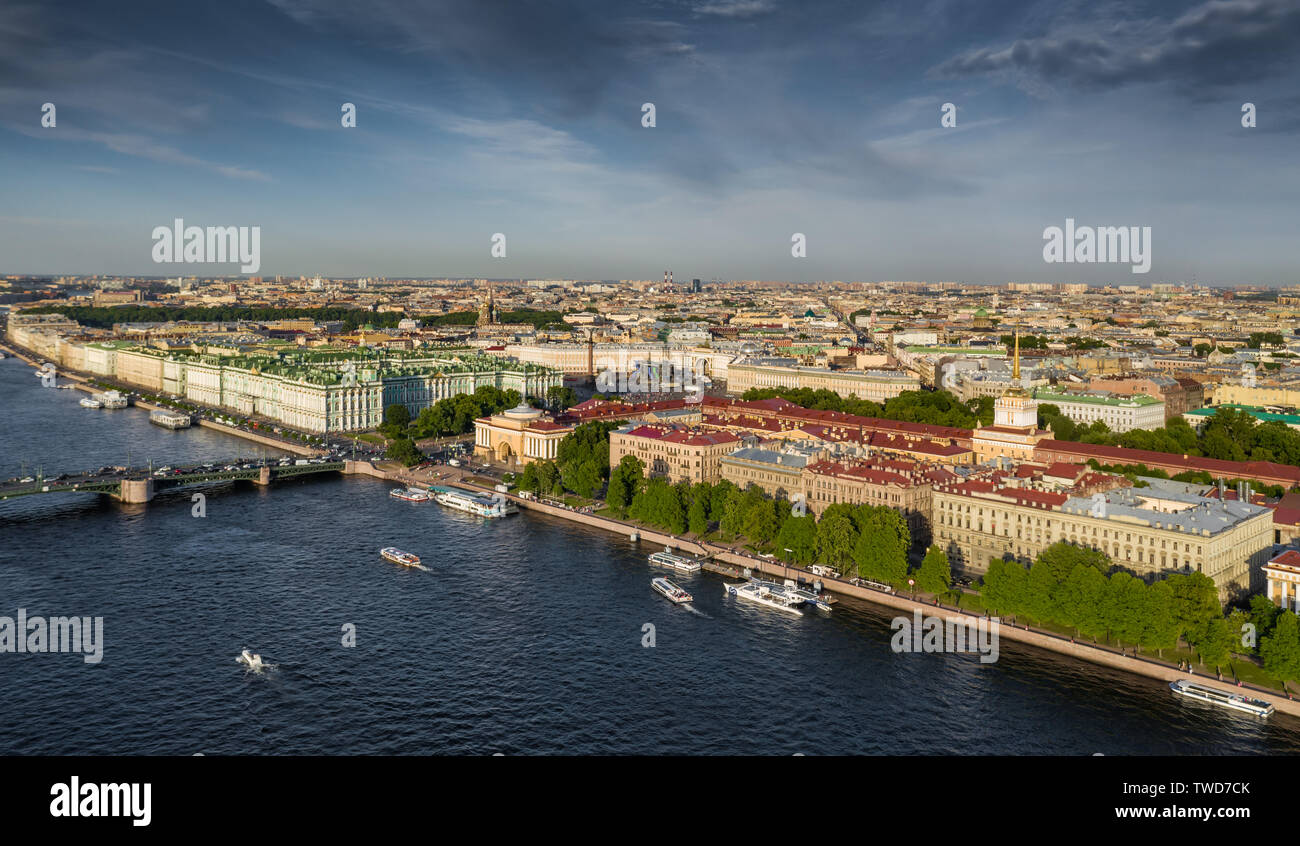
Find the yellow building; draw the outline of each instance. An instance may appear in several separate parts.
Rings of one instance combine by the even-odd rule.
[[[573,429],[556,423],[543,410],[532,408],[522,401],[519,405],[501,413],[475,420],[475,454],[486,460],[493,460],[512,466],[524,466],[536,460],[553,460],[558,456],[558,444]]]

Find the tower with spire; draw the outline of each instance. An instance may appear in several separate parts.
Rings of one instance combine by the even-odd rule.
[[[487,287],[487,296],[480,305],[478,314],[477,325],[481,327],[497,323],[497,316],[492,287],[489,283]]]
[[[992,426],[977,427],[972,436],[972,449],[978,462],[1010,460],[1017,461],[1032,461],[1035,449],[1040,441],[1050,436],[1050,430],[1038,429],[1038,402],[1024,387],[1020,366],[1019,345],[1019,332],[1016,328],[1013,341],[1012,383],[994,402],[994,421]]]

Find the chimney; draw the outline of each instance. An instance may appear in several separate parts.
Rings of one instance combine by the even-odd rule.
[[[1218,497],[1220,502],[1224,502],[1226,498],[1226,482],[1221,476],[1217,482]]]

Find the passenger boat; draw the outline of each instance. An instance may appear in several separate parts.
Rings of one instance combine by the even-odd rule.
[[[83,407],[97,409],[102,407],[102,403],[95,399],[90,397],[86,397],[81,399],[79,404]]]
[[[1268,717],[1274,712],[1275,706],[1269,702],[1226,691],[1183,679],[1170,683],[1170,688],[1175,694],[1202,701],[1261,717]]]
[[[501,517],[518,512],[517,506],[502,495],[491,496],[439,486],[433,486],[433,500],[445,506],[486,518]]]
[[[799,608],[806,601],[789,593],[786,588],[775,583],[752,580],[745,583],[724,585],[725,594],[800,616],[804,613]]]
[[[657,577],[652,580],[652,588],[676,604],[682,604],[691,602],[693,598],[690,594],[680,587],[665,578]]]
[[[427,502],[431,497],[427,492],[417,489],[416,488],[395,488],[389,491],[390,497],[406,501],[415,502]]]
[[[670,568],[679,572],[690,573],[699,572],[702,568],[702,563],[697,559],[690,558],[672,553],[667,547],[664,551],[652,553],[648,557],[648,561],[653,564]]]
[[[165,409],[155,409],[150,412],[149,420],[153,424],[174,430],[188,428],[192,425],[192,419],[189,414]]]
[[[801,587],[792,581],[787,580],[786,584],[782,586],[789,595],[817,608],[826,611],[831,611],[834,603],[838,601],[836,598],[824,592],[818,592]]]
[[[416,566],[420,564],[420,558],[410,553],[402,551],[394,547],[387,547],[380,550],[381,556],[387,560],[405,566]]]
[[[128,400],[126,396],[115,390],[110,390],[94,395],[94,399],[100,402],[103,407],[107,409],[120,409],[128,407]]]

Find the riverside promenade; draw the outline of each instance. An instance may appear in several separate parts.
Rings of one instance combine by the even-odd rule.
[[[781,578],[803,578],[807,581],[821,581],[825,590],[903,612],[909,617],[917,611],[926,616],[980,620],[982,616],[961,609],[920,601],[855,584],[843,579],[816,576],[804,569],[748,554],[729,547],[681,538],[624,521],[520,497],[513,494],[504,495],[520,508],[707,557],[713,560]],[[1000,622],[998,629],[999,638],[1027,644],[1096,664],[1145,676],[1167,683],[1184,678],[1229,693],[1246,695],[1272,703],[1277,711],[1300,717],[1300,702],[1274,691],[1219,681],[1212,676],[1184,671],[1170,665],[1103,647],[1074,641],[1070,638],[1016,624]],[[444,484],[482,492],[484,487],[466,481],[470,473],[445,466],[416,473],[405,471],[384,471],[366,462],[350,462],[348,472],[359,472],[409,484]]]

